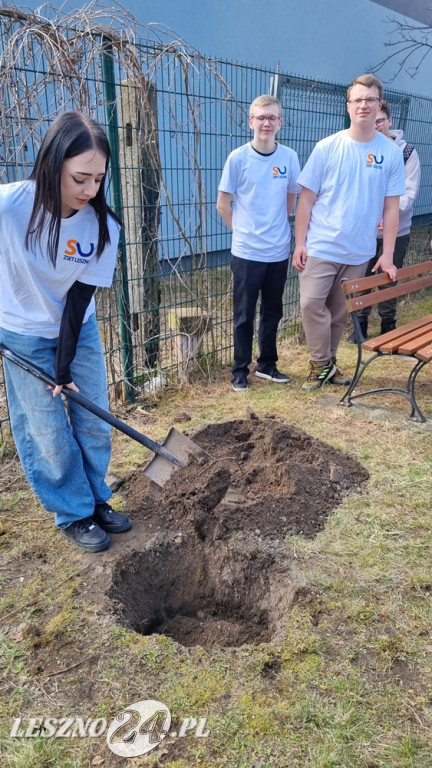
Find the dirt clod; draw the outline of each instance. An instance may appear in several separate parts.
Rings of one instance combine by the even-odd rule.
[[[335,482],[340,482],[344,479],[344,475],[343,468],[337,465],[331,465],[330,468],[330,482],[337,483]]]

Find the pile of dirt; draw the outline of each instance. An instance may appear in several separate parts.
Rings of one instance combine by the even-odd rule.
[[[299,535],[309,538],[314,537],[323,527],[329,514],[348,492],[355,490],[369,477],[366,469],[350,456],[289,425],[268,419],[264,420],[235,421],[209,425],[189,436],[212,457],[206,465],[193,464],[173,474],[163,490],[151,486],[140,470],[133,474],[126,486],[126,507],[131,514],[147,521],[153,530],[195,531],[200,538],[226,539],[236,532],[253,532],[263,537],[283,538],[289,535]]]

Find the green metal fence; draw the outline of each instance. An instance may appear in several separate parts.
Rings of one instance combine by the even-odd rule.
[[[132,402],[137,393],[187,378],[195,370],[205,375],[212,367],[230,364],[232,356],[231,300],[229,255],[230,235],[215,211],[218,181],[228,152],[250,139],[248,105],[258,94],[271,92],[281,98],[284,119],[280,139],[297,150],[302,166],[318,140],[346,126],[345,85],[333,84],[204,57],[192,49],[166,40],[138,43],[111,27],[52,24],[12,9],[0,8],[0,178],[3,183],[25,178],[31,170],[38,145],[50,122],[58,113],[75,107],[88,113],[106,125],[113,153],[109,193],[111,204],[125,222],[113,288],[97,292],[97,310],[106,358],[111,397]],[[416,144],[422,163],[422,186],[415,211],[418,228],[413,234],[410,259],[424,258],[426,236],[424,225],[431,209],[432,163],[432,100],[388,90],[386,95],[392,106],[395,125],[404,128],[409,139]],[[290,270],[286,286],[282,333],[298,326],[297,274]],[[0,427],[8,418],[0,368]]]

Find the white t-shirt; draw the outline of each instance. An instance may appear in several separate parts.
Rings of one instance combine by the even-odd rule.
[[[224,167],[219,187],[219,191],[234,195],[233,208],[233,219],[232,254],[238,257],[254,261],[267,262],[277,262],[288,258],[290,251],[290,229],[287,213],[287,193],[299,193],[300,188],[296,181],[300,170],[298,158],[294,150],[279,144],[271,155],[264,155],[258,152],[248,143],[230,153]]]
[[[365,143],[354,141],[345,129],[322,140],[316,145],[298,179],[298,183],[316,193],[317,197],[312,209],[306,244],[308,255],[337,263],[359,265],[375,255],[377,227],[382,218],[385,197],[405,194],[405,175],[402,150],[378,131],[373,140]]]
[[[30,181],[0,185],[0,327],[20,334],[53,338],[58,336],[67,293],[75,281],[100,287],[109,287],[112,282],[120,230],[119,225],[108,215],[108,224],[111,241],[98,260],[95,255],[98,239],[98,225],[96,213],[89,204],[68,219],[62,219],[61,224],[57,262],[55,268],[47,255],[46,242],[46,227],[39,244],[33,252],[25,248],[25,236],[33,205],[35,183]],[[84,323],[96,309],[93,298],[85,314]]]

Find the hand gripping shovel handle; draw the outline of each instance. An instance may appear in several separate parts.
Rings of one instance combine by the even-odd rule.
[[[101,408],[80,394],[63,386],[61,393],[115,428],[180,468],[185,466],[184,463],[159,444],[115,417],[107,411]],[[15,353],[8,349],[2,344],[0,344],[0,354],[43,382],[52,387],[56,386],[55,381],[46,373]]]

